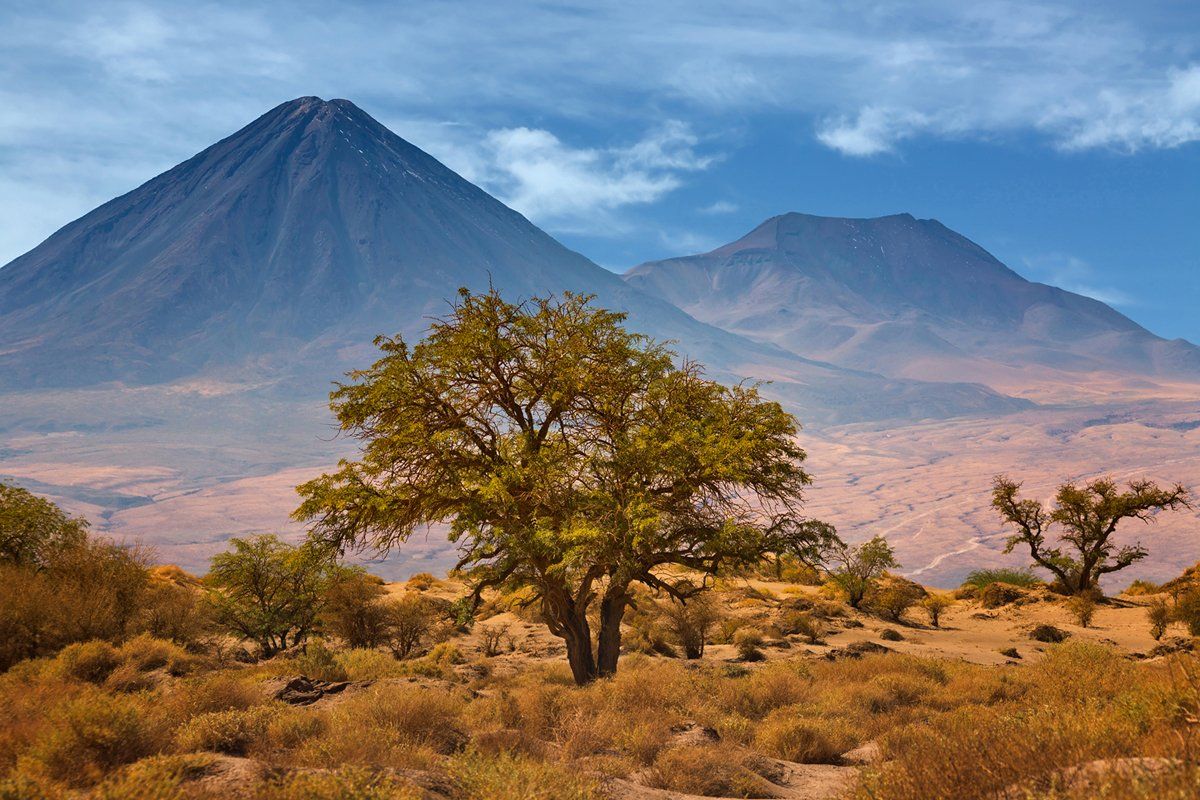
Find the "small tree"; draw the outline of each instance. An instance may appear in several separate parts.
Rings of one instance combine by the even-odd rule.
[[[387,616],[387,631],[386,644],[397,659],[404,659],[416,654],[435,628],[435,612],[431,604],[418,594],[410,593],[400,598],[388,602],[384,605]]]
[[[1086,628],[1090,627],[1096,611],[1097,602],[1095,592],[1082,592],[1070,598],[1067,604],[1068,610],[1075,618],[1081,627]]]
[[[675,601],[667,603],[662,610],[669,629],[682,649],[686,659],[697,659],[703,657],[710,632],[720,616],[717,606],[708,595],[697,595],[686,601]]]
[[[86,520],[69,516],[56,505],[21,488],[0,482],[0,563],[39,568],[45,567],[57,553],[67,549],[82,546],[87,539],[88,524]]]
[[[230,541],[232,549],[213,558],[210,571],[205,580],[209,588],[208,595],[216,622],[234,634],[257,643],[266,657],[293,645],[303,642],[312,631],[322,610],[326,590],[336,575],[336,566],[331,552],[312,543],[295,546],[283,542],[273,535],[260,535],[245,539],[235,538]]]
[[[1147,616],[1150,626],[1150,633],[1157,642],[1165,634],[1172,619],[1171,608],[1164,599],[1158,598],[1151,601],[1147,608]]]
[[[340,549],[365,546],[385,550],[401,544],[421,525],[448,521],[476,602],[485,589],[528,590],[540,601],[546,626],[564,640],[574,679],[581,684],[615,672],[620,652],[621,624],[638,582],[684,601],[707,587],[671,578],[664,568],[674,565],[707,575],[757,564],[766,554],[785,553],[810,559],[835,538],[832,528],[800,516],[802,490],[811,480],[802,467],[806,454],[795,442],[796,423],[778,404],[763,400],[754,386],[726,387],[705,378],[699,364],[676,364],[671,351],[623,328],[624,315],[590,307],[589,297],[573,294],[512,305],[493,290],[478,296],[464,289],[449,316],[433,323],[429,337],[411,349],[401,338],[378,338],[383,358],[331,394],[342,429],[364,441],[361,457],[297,489],[304,499],[295,516],[313,523],[313,534]],[[588,611],[599,606],[595,639]]]
[[[868,593],[887,570],[899,567],[892,548],[884,537],[876,536],[871,539],[858,545],[852,546],[843,544],[834,547],[831,560],[836,566],[830,575],[831,581],[846,594],[848,602],[853,608],[858,609]]]
[[[936,593],[930,593],[919,603],[928,616],[932,627],[939,628],[941,616],[944,611],[954,604],[954,600],[950,597],[944,594]]]
[[[389,612],[382,600],[386,593],[381,580],[359,567],[345,568],[337,570],[325,593],[322,618],[323,628],[341,639],[347,646],[355,648],[373,648],[384,644],[388,638]]]
[[[906,611],[924,598],[926,594],[923,588],[913,582],[893,577],[885,582],[877,582],[867,594],[865,602],[875,612],[895,622],[901,622]]]
[[[1187,490],[1180,484],[1165,490],[1148,480],[1132,481],[1124,492],[1109,478],[1100,478],[1081,486],[1068,482],[1058,488],[1052,510],[1047,508],[1038,500],[1018,498],[1020,484],[1001,474],[994,479],[992,505],[1017,532],[1007,540],[1005,554],[1019,545],[1027,546],[1035,563],[1055,575],[1065,592],[1072,595],[1095,590],[1101,576],[1123,569],[1145,557],[1148,551],[1139,543],[1118,547],[1112,540],[1118,526],[1126,518],[1150,523],[1158,511],[1189,507]],[[1060,546],[1052,547],[1047,543],[1047,535],[1054,524],[1061,527]]]

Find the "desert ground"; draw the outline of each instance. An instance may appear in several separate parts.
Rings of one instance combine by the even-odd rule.
[[[297,502],[293,486],[333,466],[337,458],[353,454],[354,442],[337,437],[330,416],[321,403],[298,403],[213,384],[184,387],[6,395],[0,408],[0,479],[16,482],[90,518],[97,532],[154,546],[160,559],[200,573],[229,537],[270,530],[299,538],[304,531],[288,517]],[[1026,554],[1002,555],[1006,533],[988,503],[992,475],[1003,472],[1025,481],[1027,492],[1046,499],[1063,479],[1085,479],[1106,473],[1122,480],[1140,476],[1200,488],[1200,394],[1191,387],[1127,387],[1102,383],[1068,401],[1044,387],[1038,408],[1005,416],[805,428],[801,435],[814,481],[806,505],[811,516],[834,524],[849,542],[884,534],[896,549],[904,574],[932,586],[954,586],[972,569],[982,566],[1024,566]],[[1154,526],[1124,528],[1122,535],[1144,539],[1152,555],[1136,566],[1136,576],[1159,581],[1177,574],[1200,554],[1200,509],[1166,515]],[[442,530],[416,535],[401,551],[382,561],[363,555],[381,575],[398,579],[419,571],[443,572],[456,560]]]

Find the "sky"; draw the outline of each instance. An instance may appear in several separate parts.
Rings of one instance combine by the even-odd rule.
[[[153,177],[286,100],[305,95],[348,99],[595,261],[618,272],[650,259],[702,252],[737,238],[773,215],[789,211],[859,218],[904,212],[940,221],[979,243],[1021,274],[1106,301],[1160,335],[1200,341],[1200,2],[806,2],[647,0],[639,3],[461,2],[124,3],[0,0],[0,264],[6,263],[83,213]]]

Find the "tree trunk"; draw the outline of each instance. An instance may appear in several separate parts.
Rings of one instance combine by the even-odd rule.
[[[562,621],[562,637],[566,644],[568,660],[576,684],[582,686],[594,681],[598,676],[596,664],[593,654],[590,630],[586,617],[573,615]]]
[[[615,588],[611,587],[601,600],[600,613],[600,626],[597,651],[598,671],[601,676],[610,676],[615,674],[620,653],[621,639],[620,625],[629,599],[624,587]]]

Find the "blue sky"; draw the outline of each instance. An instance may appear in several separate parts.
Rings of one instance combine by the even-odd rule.
[[[284,100],[308,94],[349,99],[598,262],[617,271],[652,258],[702,251],[737,237],[768,217],[788,210],[848,217],[904,212],[938,219],[980,243],[1022,274],[1106,300],[1159,334],[1200,341],[1200,4],[1191,2],[762,2],[520,3],[513,2],[331,3],[123,3],[2,1],[0,17],[0,264],[26,251],[66,222],[170,167]]]

